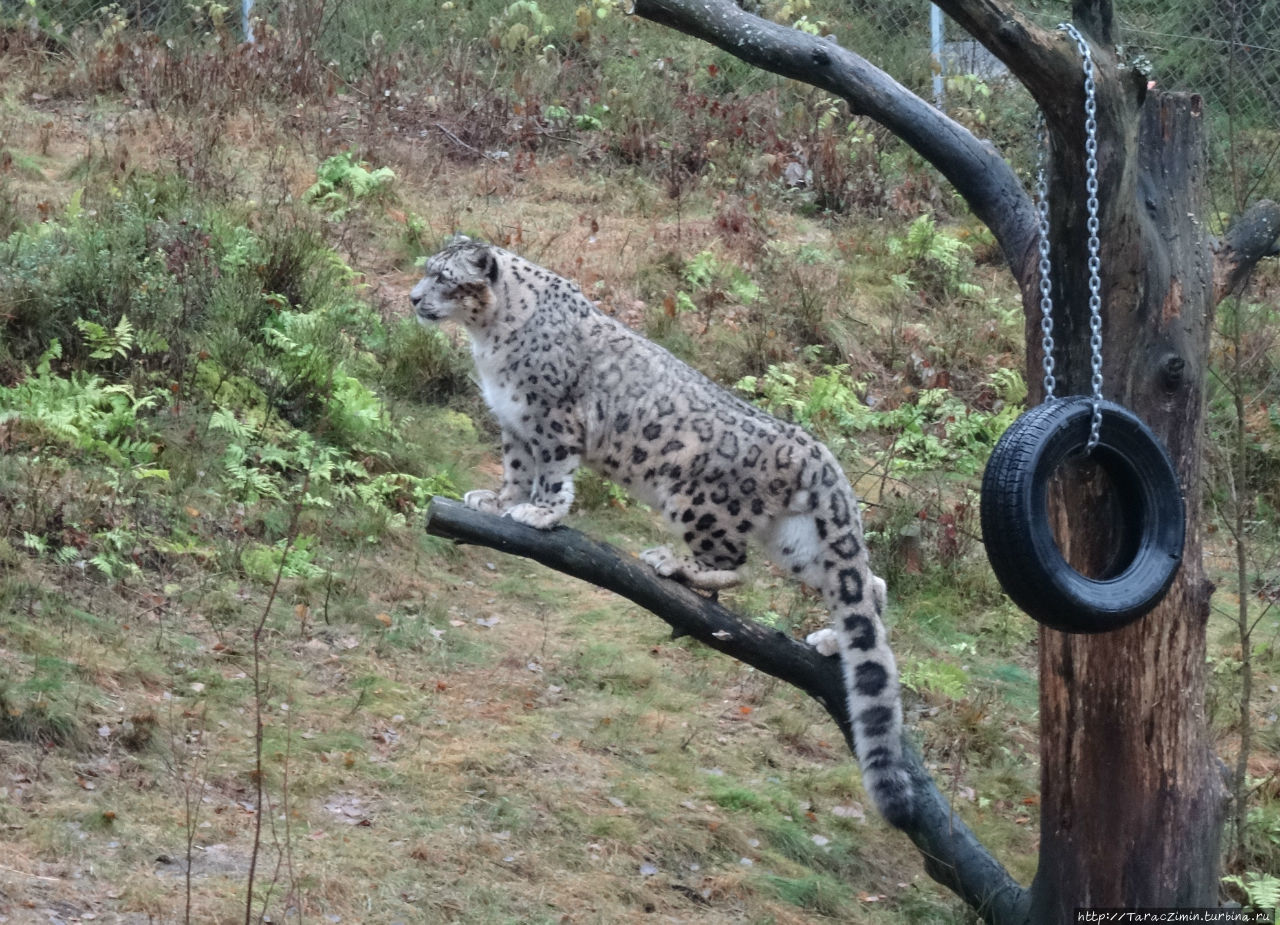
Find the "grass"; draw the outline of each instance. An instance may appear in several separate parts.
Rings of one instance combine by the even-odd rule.
[[[458,332],[414,325],[404,304],[418,258],[456,229],[484,235],[576,278],[604,307],[727,382],[780,370],[794,378],[771,392],[837,446],[865,498],[874,560],[891,579],[893,640],[907,678],[907,718],[960,813],[1025,883],[1035,872],[1035,630],[996,591],[973,537],[971,476],[999,419],[993,375],[1020,362],[1021,333],[1008,280],[983,258],[983,239],[961,215],[921,231],[914,213],[941,203],[917,162],[847,119],[819,131],[803,113],[827,102],[621,16],[596,17],[582,40],[571,37],[574,9],[545,3],[552,57],[540,47],[495,49],[532,10],[478,3],[405,29],[400,8],[347,3],[329,32],[286,10],[255,53],[231,54],[217,33],[163,51],[131,32],[118,48],[88,33],[55,56],[15,40],[0,58],[8,173],[0,173],[0,644],[0,913],[243,922],[254,830],[262,827],[251,917],[276,921],[619,922],[654,915],[687,922],[968,922],[968,914],[925,876],[916,852],[875,817],[837,732],[819,707],[786,686],[668,633],[661,621],[592,587],[526,562],[425,538],[419,526],[427,497],[497,483],[496,431],[480,403]],[[600,479],[585,478],[575,526],[634,551],[659,540],[652,514]],[[727,602],[799,635],[826,619],[818,603],[758,564]],[[836,154],[819,189],[787,189],[775,169],[796,143]],[[1264,794],[1251,847],[1256,870],[1275,858],[1274,794]],[[1228,705],[1235,676],[1226,621],[1215,639],[1215,697]],[[946,405],[918,374],[924,360],[950,375]],[[930,269],[931,246],[960,261],[961,272]],[[1257,671],[1275,677],[1275,646],[1262,645]],[[824,380],[854,389],[814,395]],[[896,254],[915,227],[917,250]],[[1256,780],[1275,770],[1263,752]]]

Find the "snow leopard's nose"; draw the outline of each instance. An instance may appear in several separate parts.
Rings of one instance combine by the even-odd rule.
[[[416,308],[421,304],[423,296],[415,293],[411,293],[410,298],[411,304]]]

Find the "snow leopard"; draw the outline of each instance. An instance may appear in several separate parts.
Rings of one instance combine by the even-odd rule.
[[[466,328],[483,398],[500,425],[503,477],[500,491],[477,490],[466,493],[464,504],[546,531],[561,522],[571,510],[575,471],[584,463],[655,509],[688,549],[681,555],[665,545],[640,554],[660,575],[712,593],[736,584],[750,545],[758,545],[785,573],[822,594],[832,625],[808,638],[825,654],[840,653],[856,752],[867,790],[889,823],[904,828],[913,816],[913,793],[901,746],[902,712],[897,669],[882,620],[886,584],[870,570],[857,497],[832,452],[800,426],[776,418],[716,384],[656,344],[598,309],[576,284],[505,249],[458,238],[428,260],[410,299],[418,320],[425,324],[451,319]]]

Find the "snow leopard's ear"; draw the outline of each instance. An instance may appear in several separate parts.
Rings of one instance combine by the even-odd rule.
[[[478,271],[488,279],[491,284],[496,283],[499,273],[499,267],[496,258],[492,252],[486,249],[478,252],[474,260],[474,263]]]

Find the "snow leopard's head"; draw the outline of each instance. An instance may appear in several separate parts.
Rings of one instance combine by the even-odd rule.
[[[495,302],[493,288],[501,272],[498,248],[460,236],[442,250],[427,260],[423,277],[411,292],[410,299],[419,321],[424,324],[452,318],[466,325],[479,325]]]

